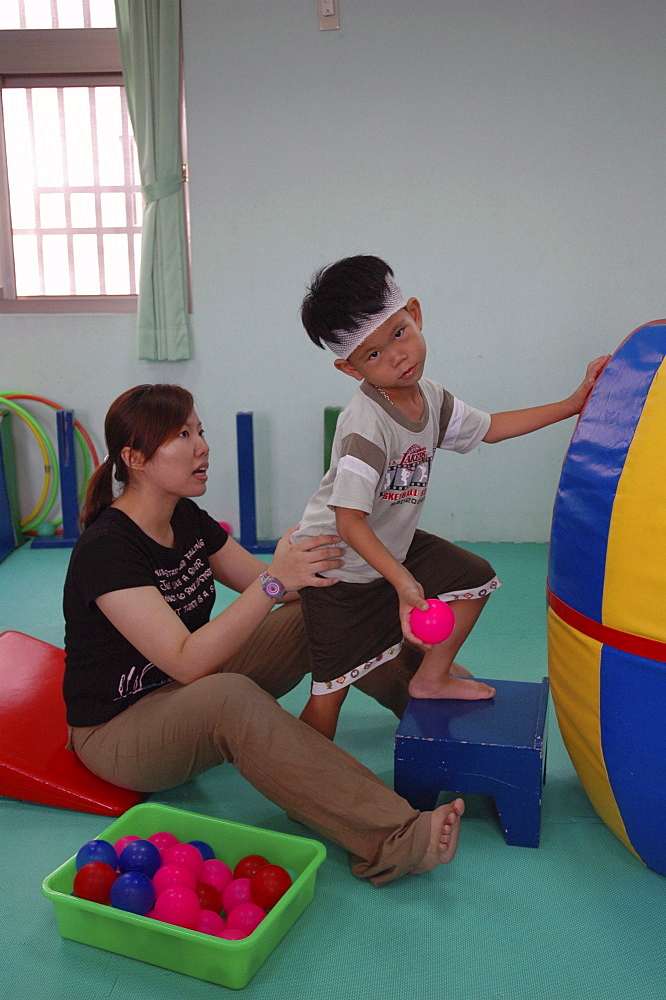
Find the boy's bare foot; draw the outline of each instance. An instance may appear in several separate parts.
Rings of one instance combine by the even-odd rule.
[[[431,832],[428,848],[420,863],[412,870],[411,874],[420,874],[452,861],[457,848],[460,831],[460,820],[465,810],[465,805],[463,800],[459,798],[452,802],[439,807],[431,813]]]
[[[416,699],[451,699],[472,700],[491,699],[496,693],[494,688],[482,682],[449,675],[432,681],[419,677],[417,673],[409,683],[409,696]]]
[[[454,661],[451,667],[450,673],[453,676],[469,678],[473,678],[474,675],[466,668],[460,664],[456,661]]]

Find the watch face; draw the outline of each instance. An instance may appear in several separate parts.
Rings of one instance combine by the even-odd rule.
[[[284,589],[282,585],[278,580],[271,578],[265,583],[263,588],[268,597],[277,598],[284,594]]]

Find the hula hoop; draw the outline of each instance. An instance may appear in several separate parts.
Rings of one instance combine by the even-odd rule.
[[[75,437],[79,444],[83,458],[84,464],[81,487],[78,493],[78,499],[80,503],[85,495],[85,489],[92,470],[100,464],[97,453],[91,438],[84,426],[75,418],[74,423],[74,431]],[[55,410],[64,410],[64,407],[51,400],[41,396],[12,392],[0,393],[0,406],[2,400],[14,400],[18,399],[35,401],[46,405]],[[55,497],[38,519],[25,530],[30,531],[43,521],[55,502]],[[62,524],[62,516],[52,523],[57,527]],[[40,508],[42,500],[32,515],[31,520]],[[57,461],[53,467],[58,470]]]
[[[98,456],[91,438],[86,429],[76,418],[74,424],[74,431],[82,451],[84,462],[83,480],[85,484],[91,472],[88,456],[88,452],[94,469],[100,464]],[[44,404],[55,410],[62,410],[66,408],[51,400],[41,396],[9,392],[10,393],[0,393],[1,398],[28,400],[39,402]]]
[[[32,512],[20,522],[20,527],[26,531],[31,529],[41,522],[54,505],[57,496],[59,484],[59,475],[57,461],[53,447],[50,440],[36,420],[21,406],[3,396],[0,396],[0,406],[7,406],[11,411],[16,413],[29,427],[39,443],[44,462],[45,482],[39,502]],[[40,517],[37,516],[45,501],[49,488],[51,483],[51,491],[46,502],[46,506]]]

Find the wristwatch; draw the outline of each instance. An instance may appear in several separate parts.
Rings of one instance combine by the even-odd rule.
[[[264,571],[260,575],[259,579],[261,583],[262,589],[267,596],[274,600],[279,600],[285,594],[285,587],[278,579],[269,575],[268,571]]]

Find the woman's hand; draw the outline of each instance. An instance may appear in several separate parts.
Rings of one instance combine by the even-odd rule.
[[[297,591],[307,586],[327,587],[339,582],[335,577],[322,577],[317,575],[325,571],[334,570],[343,565],[341,541],[338,535],[323,535],[302,539],[292,543],[290,538],[299,527],[295,526],[287,531],[277,544],[273,558],[268,568],[269,574],[280,580],[287,592]]]

